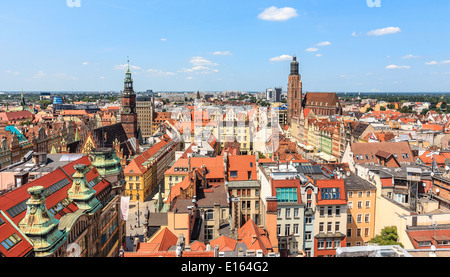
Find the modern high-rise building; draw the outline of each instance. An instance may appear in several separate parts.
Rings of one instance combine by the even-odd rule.
[[[149,96],[141,96],[136,98],[136,108],[138,124],[138,127],[141,133],[143,141],[145,142],[153,135],[152,126],[154,109],[154,105],[153,98]]]
[[[302,85],[301,76],[299,73],[299,64],[295,56],[294,56],[290,66],[290,73],[288,81],[287,98],[287,123],[290,124],[293,116],[300,114],[301,110],[302,96]]]
[[[269,102],[281,102],[282,87],[277,87],[273,89],[270,88],[266,89],[266,100]]]

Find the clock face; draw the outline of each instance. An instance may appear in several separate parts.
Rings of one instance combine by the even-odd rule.
[[[131,108],[129,107],[125,107],[124,110],[125,115],[126,114],[130,114],[131,112]]]

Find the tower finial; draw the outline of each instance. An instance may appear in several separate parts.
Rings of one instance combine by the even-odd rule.
[[[128,68],[127,72],[130,72],[130,63],[129,56],[127,56],[127,60]]]

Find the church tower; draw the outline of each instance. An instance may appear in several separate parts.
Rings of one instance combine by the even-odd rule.
[[[136,104],[136,95],[133,89],[133,79],[132,79],[128,60],[128,68],[124,82],[124,90],[122,94],[121,111],[121,122],[128,137],[129,138],[135,137],[134,138],[138,139],[137,117]]]
[[[288,79],[287,100],[287,124],[290,125],[292,117],[301,113],[302,91],[302,85],[301,76],[299,73],[299,64],[295,56],[294,56],[290,66],[290,74]]]

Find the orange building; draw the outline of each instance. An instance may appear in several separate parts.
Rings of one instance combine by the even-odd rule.
[[[374,237],[375,231],[375,215],[376,193],[376,187],[371,184],[367,181],[353,174],[344,178],[347,197],[347,230],[346,234],[347,238],[346,243],[346,247],[357,246],[362,246],[366,245],[368,241]]]

